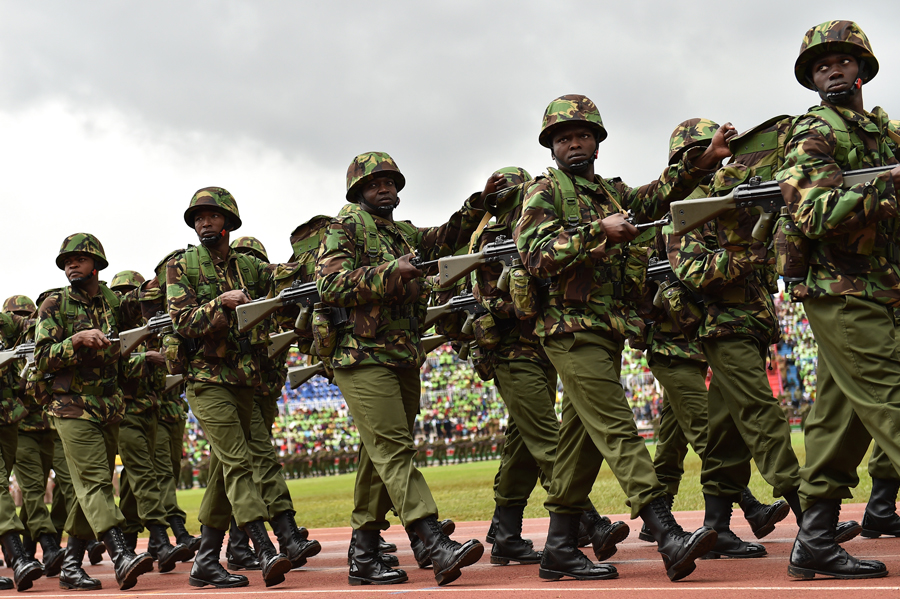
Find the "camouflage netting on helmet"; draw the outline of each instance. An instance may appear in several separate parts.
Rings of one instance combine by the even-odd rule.
[[[699,118],[693,118],[682,122],[676,127],[670,137],[669,144],[669,155],[668,162],[671,166],[680,160],[685,151],[695,146],[709,146],[720,125],[711,120]]]
[[[3,312],[10,313],[14,313],[18,312],[30,314],[36,310],[36,307],[33,301],[28,297],[24,295],[13,295],[5,300],[3,304]]]
[[[539,136],[539,143],[546,147],[551,148],[553,131],[557,126],[567,123],[580,122],[594,130],[598,143],[602,142],[607,136],[607,132],[604,126],[599,112],[595,104],[586,96],[574,94],[562,96],[552,101],[545,111]]]
[[[114,275],[109,286],[113,290],[126,291],[139,287],[145,280],[143,276],[138,272],[133,270],[124,270]]]
[[[357,194],[361,189],[361,185],[377,177],[386,176],[394,180],[398,192],[405,186],[405,179],[393,159],[386,152],[367,152],[356,156],[348,169],[346,177],[346,199],[353,203],[357,203]]]
[[[816,89],[811,79],[810,68],[813,62],[823,55],[831,53],[844,53],[852,55],[865,64],[860,76],[864,83],[874,78],[879,69],[879,65],[866,35],[856,23],[851,21],[829,21],[820,24],[808,30],[804,37],[799,54],[794,66],[795,76],[800,84],[812,90]]]
[[[242,223],[235,198],[228,191],[223,188],[217,187],[208,187],[199,190],[194,194],[187,209],[184,214],[184,220],[189,227],[194,228],[193,214],[198,210],[205,209],[215,209],[225,214],[229,221],[230,226],[229,230],[233,231],[239,229]]]
[[[232,249],[241,253],[253,255],[265,262],[269,262],[268,256],[265,248],[261,242],[256,238],[251,236],[243,236],[234,240],[231,244]]]
[[[100,242],[94,235],[87,233],[76,233],[69,236],[63,241],[56,259],[56,263],[59,269],[64,270],[64,262],[67,257],[76,254],[84,254],[92,257],[95,261],[95,269],[101,270],[105,269],[108,265],[103,246]]]

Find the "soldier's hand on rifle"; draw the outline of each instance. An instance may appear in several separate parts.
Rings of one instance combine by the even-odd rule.
[[[628,242],[635,238],[639,235],[639,230],[633,225],[627,221],[627,214],[615,213],[601,220],[603,225],[607,238],[613,244]]]
[[[219,296],[224,307],[233,311],[238,306],[248,303],[251,301],[250,299],[243,290],[232,290],[224,293]]]
[[[82,331],[75,333],[72,337],[73,348],[77,350],[81,347],[85,347],[95,349],[101,349],[110,346],[111,343],[104,333],[98,329],[89,329],[91,330]]]
[[[412,252],[397,259],[398,265],[398,270],[401,278],[404,282],[424,276],[424,273],[410,262],[415,256]]]
[[[728,141],[737,134],[735,127],[729,122],[719,127],[707,149],[697,158],[693,160],[694,164],[698,167],[705,170],[712,170],[718,167],[724,159],[730,157],[732,153],[728,146]]]
[[[145,353],[146,360],[152,364],[159,366],[165,365],[165,357],[161,353],[156,351],[150,350]]]
[[[495,172],[487,181],[481,196],[483,202],[487,196],[509,187],[509,180],[502,174]]]

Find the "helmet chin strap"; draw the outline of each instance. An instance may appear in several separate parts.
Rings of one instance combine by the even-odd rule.
[[[840,106],[849,104],[854,97],[858,94],[862,86],[862,79],[858,77],[854,84],[848,89],[838,92],[825,92],[824,94],[820,92],[820,97],[832,104]]]
[[[553,155],[553,159],[557,161],[560,165],[565,167],[569,171],[575,174],[580,174],[586,172],[595,161],[598,153],[596,150],[595,153],[589,158],[583,161],[575,163],[567,163],[563,160]]]
[[[217,245],[220,240],[224,238],[227,230],[223,228],[222,230],[217,233],[214,237],[200,237],[200,243],[206,247],[213,247]]]
[[[364,198],[360,197],[360,203],[365,205],[372,212],[380,216],[388,217],[392,215],[393,210],[399,205],[400,201],[399,196],[393,204],[382,206],[375,206],[366,201]]]

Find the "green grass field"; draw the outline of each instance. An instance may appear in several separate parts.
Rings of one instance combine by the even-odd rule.
[[[441,517],[448,517],[458,521],[489,520],[494,510],[492,483],[500,461],[492,460],[456,465],[430,467],[422,469],[441,511]],[[352,504],[353,486],[355,473],[343,475],[288,481],[296,511],[298,523],[311,528],[348,526]],[[601,514],[628,513],[624,495],[608,466],[604,463],[591,494],[591,499]],[[675,510],[703,510],[703,499],[699,483],[700,461],[697,455],[691,451],[685,461],[685,476],[675,503]],[[199,534],[197,518],[203,488],[177,492],[179,503],[187,513],[187,524],[192,533]],[[866,502],[871,488],[871,481],[866,470],[868,455],[859,466],[860,485],[854,490],[854,502]],[[548,513],[543,509],[544,491],[538,485],[533,493],[525,513],[525,518],[546,517]],[[759,500],[772,502],[771,487],[761,478],[754,464],[750,487]],[[806,461],[802,433],[793,433],[792,443],[801,465]],[[655,443],[647,446],[652,456],[655,451]],[[399,520],[391,516],[392,525],[399,525]]]

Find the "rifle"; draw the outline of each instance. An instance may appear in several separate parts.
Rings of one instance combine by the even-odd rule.
[[[737,208],[759,209],[761,214],[753,229],[752,235],[755,240],[764,241],[769,238],[775,218],[785,204],[777,181],[764,182],[758,177],[753,177],[746,183],[737,186],[726,196],[677,201],[671,203],[670,211],[674,224],[674,234],[681,235],[711,220],[724,213]],[[841,187],[845,189],[858,184],[870,181],[873,177],[887,170],[893,169],[896,165],[881,166],[843,172],[843,182]]]
[[[292,330],[281,333],[270,335],[271,344],[268,347],[268,356],[271,358],[279,354],[290,346],[299,336],[295,331]]]
[[[307,330],[309,327],[312,308],[321,301],[315,282],[303,283],[294,280],[291,286],[283,290],[274,298],[255,300],[237,307],[236,312],[239,324],[238,328],[240,332],[246,332],[271,314],[285,306],[300,305],[300,313],[297,318],[295,326],[298,330]],[[346,308],[332,307],[332,314],[337,314],[337,320],[334,324],[340,324],[348,319]]]
[[[452,313],[461,312],[467,312],[467,318],[463,326],[462,332],[470,335],[475,317],[486,313],[487,311],[474,297],[471,293],[466,293],[452,298],[446,303],[441,305],[428,308],[424,325],[425,331],[429,328],[439,319]]]
[[[148,320],[148,324],[144,326],[124,331],[119,334],[119,338],[121,345],[120,351],[122,355],[130,354],[134,348],[155,334],[162,334],[174,332],[173,324],[169,313],[158,312],[157,315]]]
[[[164,392],[168,392],[174,387],[182,383],[184,378],[180,373],[176,375],[167,375],[165,382]]]
[[[485,245],[482,251],[471,254],[443,257],[438,260],[439,272],[439,283],[441,287],[445,287],[473,271],[481,265],[493,262],[502,262],[503,268],[497,288],[505,292],[508,288],[508,276],[511,265],[513,259],[519,259],[519,253],[515,242],[501,235],[496,238],[492,243]]]
[[[646,277],[648,281],[652,281],[658,283],[658,288],[652,304],[658,308],[662,308],[663,291],[679,281],[674,272],[668,259],[662,258],[652,258],[648,267]]]
[[[24,375],[27,370],[34,364],[34,351],[35,345],[33,341],[27,343],[23,343],[7,351],[0,352],[0,368],[4,367],[9,363],[15,360],[24,358],[26,362],[25,366],[20,374],[20,377]]]

